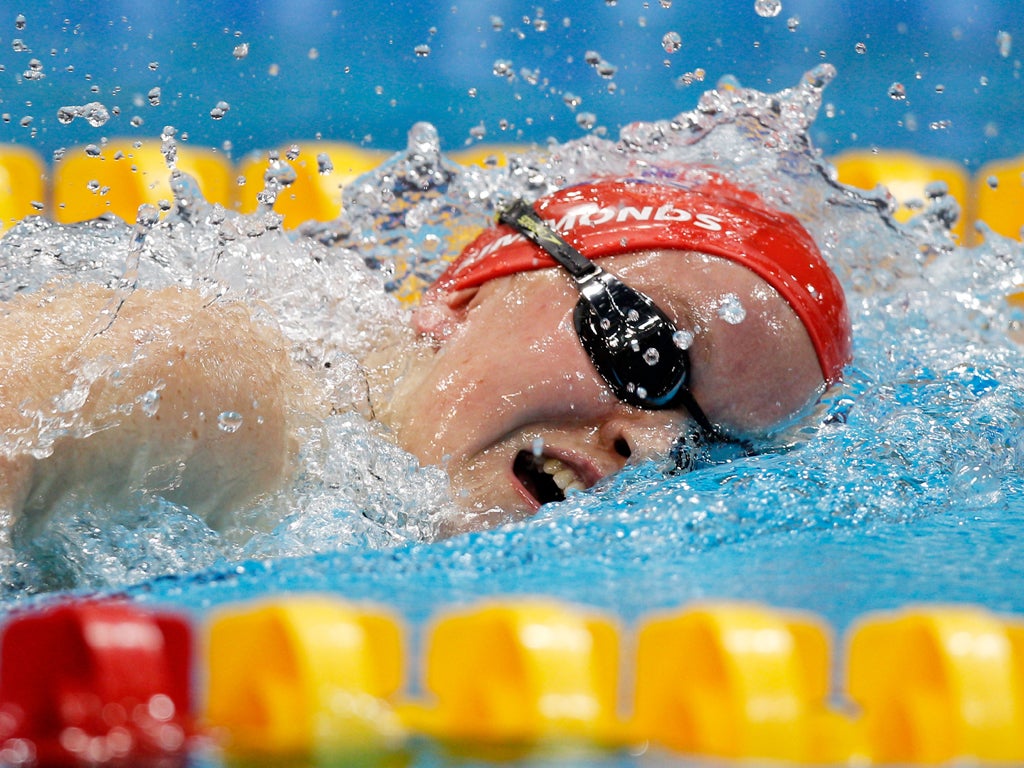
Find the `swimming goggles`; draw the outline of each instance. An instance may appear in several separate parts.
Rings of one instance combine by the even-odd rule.
[[[571,275],[581,296],[574,309],[574,325],[581,344],[597,371],[617,399],[630,405],[649,410],[685,408],[700,428],[709,436],[718,436],[719,432],[699,406],[688,387],[690,364],[688,352],[679,342],[682,335],[669,317],[645,294],[627,285],[585,257],[543,221],[530,205],[519,199],[500,212],[498,220],[508,225],[545,251]]]

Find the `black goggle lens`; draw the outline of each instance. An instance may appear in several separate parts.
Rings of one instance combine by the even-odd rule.
[[[584,257],[553,230],[521,199],[500,213],[499,220],[511,226],[551,255],[574,279],[581,296],[574,310],[574,325],[582,346],[592,361],[596,370],[619,400],[637,407],[653,410],[685,407],[703,429],[710,433],[717,431],[695,401],[686,385],[689,377],[689,355],[679,343],[679,331],[663,311],[645,294],[629,286]]]

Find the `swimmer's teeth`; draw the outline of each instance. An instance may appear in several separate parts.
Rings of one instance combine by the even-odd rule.
[[[550,458],[543,462],[542,468],[545,473],[551,476],[558,488],[564,492],[569,490],[580,491],[586,490],[586,487],[575,471],[567,466],[561,460]]]

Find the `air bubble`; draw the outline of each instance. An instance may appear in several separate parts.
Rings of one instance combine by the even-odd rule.
[[[431,49],[429,45],[425,44],[420,44],[415,46],[414,51],[415,55],[422,58],[430,55]]]
[[[867,52],[867,48],[866,44],[862,42],[855,43],[855,52],[858,54],[864,54]]]
[[[794,15],[787,20],[787,29],[791,32],[796,32],[800,25],[800,20],[799,16]]]
[[[229,110],[231,105],[224,101],[219,101],[210,112],[210,117],[216,120],[222,119]]]
[[[682,44],[680,35],[676,32],[670,31],[663,36],[662,41],[662,48],[668,53],[674,53],[680,50]]]
[[[151,106],[156,106],[160,105],[161,101],[161,87],[154,87],[148,92],[147,97],[148,101]]]
[[[898,82],[894,82],[889,86],[888,93],[889,97],[894,100],[901,101],[906,99],[906,90],[904,85]]]
[[[22,14],[18,14],[15,19],[15,28],[20,31],[24,30],[26,26],[26,17]]]
[[[241,60],[247,57],[249,53],[249,45],[246,41],[235,46],[232,53],[235,59]]]
[[[586,130],[592,129],[597,124],[597,118],[595,114],[590,112],[580,112],[575,119],[578,126]]]
[[[220,430],[227,433],[235,433],[242,425],[243,421],[243,417],[238,411],[223,411],[218,416],[217,425]]]
[[[534,457],[538,458],[542,457],[545,445],[544,437],[536,437],[532,442],[531,450]]]
[[[651,347],[643,352],[643,359],[646,364],[650,366],[656,365],[660,360],[660,353],[656,348]]]
[[[325,153],[319,153],[317,157],[318,173],[323,176],[333,173],[334,167],[329,155]]]

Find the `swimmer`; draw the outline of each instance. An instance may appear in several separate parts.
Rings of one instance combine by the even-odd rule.
[[[467,247],[427,292],[411,316],[418,342],[413,353],[367,360],[375,416],[391,428],[395,441],[425,464],[445,467],[463,517],[448,534],[528,516],[574,489],[585,490],[629,463],[669,454],[681,436],[699,430],[707,439],[744,441],[771,433],[799,417],[840,375],[851,354],[850,327],[841,287],[800,223],[705,170],[689,169],[659,177],[599,180],[565,189],[511,210]],[[0,383],[0,429],[8,436],[0,457],[1,505],[12,521],[41,518],[62,494],[153,492],[184,504],[212,523],[284,483],[296,464],[298,424],[325,415],[313,373],[288,359],[287,342],[279,332],[255,321],[241,303],[205,304],[189,289],[137,290],[112,309],[116,297],[108,289],[58,286],[4,304],[0,327],[4,377]],[[77,421],[39,445],[37,415],[71,391],[80,395]],[[82,381],[75,360],[123,364],[119,381]],[[159,420],[147,415],[141,405],[153,390],[159,395]],[[224,412],[237,419],[237,429],[220,429]]]
[[[842,289],[807,231],[792,217],[771,209],[756,196],[698,168],[664,179],[610,179],[571,187],[545,197],[527,210],[528,222],[507,219],[475,240],[429,289],[413,316],[417,333],[433,342],[430,352],[416,360],[379,416],[393,428],[399,443],[425,463],[445,465],[470,528],[533,514],[543,503],[562,499],[567,489],[586,489],[629,463],[667,454],[679,438],[696,427],[709,439],[741,441],[766,435],[795,419],[840,377],[851,356],[851,330]],[[634,350],[628,326],[668,324],[670,343],[638,330]],[[537,233],[533,212],[554,230]]]

